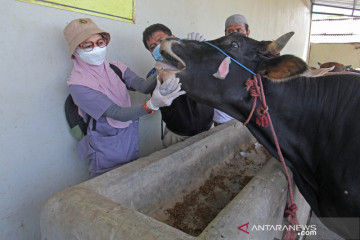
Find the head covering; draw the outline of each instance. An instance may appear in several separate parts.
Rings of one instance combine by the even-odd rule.
[[[81,60],[77,52],[74,52],[74,65],[70,76],[67,82],[68,85],[79,85],[87,87],[95,90],[100,92],[104,94],[114,103],[123,108],[130,107],[131,105],[130,97],[125,85],[118,77],[114,71],[110,67],[109,63],[105,60],[103,64],[99,65],[91,65]],[[116,128],[125,128],[129,126],[132,121],[123,122],[115,120],[111,118],[107,117],[107,122],[112,126]],[[119,62],[111,62],[115,65],[124,73],[127,67]]]
[[[81,19],[76,19],[70,22],[65,28],[63,32],[67,42],[69,46],[69,52],[71,57],[72,57],[77,46],[92,35],[97,33],[102,34],[105,38],[108,44],[110,40],[110,34],[101,29],[89,18],[79,18]]]
[[[247,20],[243,15],[239,14],[235,14],[231,16],[226,19],[225,26],[225,30],[228,26],[239,23],[243,23],[248,24]]]

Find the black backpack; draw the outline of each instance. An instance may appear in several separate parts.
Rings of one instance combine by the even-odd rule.
[[[87,133],[87,129],[89,125],[91,118],[91,117],[87,115],[87,121],[85,122],[83,117],[78,114],[78,107],[74,102],[72,96],[69,94],[65,101],[65,116],[70,128],[70,132],[79,142]],[[119,77],[124,84],[125,84],[125,82],[122,77],[122,73],[120,69],[116,66],[112,64],[110,64],[110,66]],[[97,120],[93,119],[93,125],[92,129],[96,131],[96,121]],[[131,91],[132,89],[127,88]]]

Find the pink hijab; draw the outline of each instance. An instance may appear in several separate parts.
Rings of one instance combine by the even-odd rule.
[[[104,63],[98,66],[88,64],[84,62],[79,58],[77,53],[75,51],[74,56],[74,65],[70,76],[67,82],[68,85],[78,85],[85,86],[100,92],[104,94],[117,105],[124,108],[126,107],[130,107],[131,105],[130,97],[125,85],[110,67],[108,62],[105,59]],[[116,128],[125,128],[129,126],[132,121],[123,122],[115,120],[111,118],[107,117],[106,119],[110,125]],[[128,67],[119,62],[111,62],[115,65],[124,73],[127,68]]]

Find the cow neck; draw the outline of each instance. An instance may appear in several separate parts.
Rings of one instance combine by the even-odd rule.
[[[270,115],[268,112],[268,106],[267,106],[264,92],[260,73],[258,74],[251,79],[248,79],[245,84],[248,91],[250,91],[250,94],[254,99],[253,105],[247,120],[244,123],[245,126],[250,120],[255,110],[257,99],[258,97],[261,102],[261,106],[259,106],[257,110],[258,116],[256,119],[256,123],[262,127],[266,127],[270,125],[270,127],[278,154],[285,172],[286,177],[288,182],[290,201],[287,205],[285,210],[285,214],[284,214],[288,221],[294,225],[298,225],[298,220],[296,214],[297,209],[297,205],[294,203],[292,186],[291,183],[291,179],[286,165],[283,157],[273,125],[271,119]],[[295,236],[296,238],[296,232],[291,231],[287,231],[284,236],[286,236],[285,239],[291,239]]]

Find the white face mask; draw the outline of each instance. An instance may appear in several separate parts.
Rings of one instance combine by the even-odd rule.
[[[106,54],[106,46],[102,48],[99,47],[95,47],[92,51],[88,52],[82,49],[79,48],[75,51],[78,53],[81,60],[91,65],[100,65],[104,62]]]

